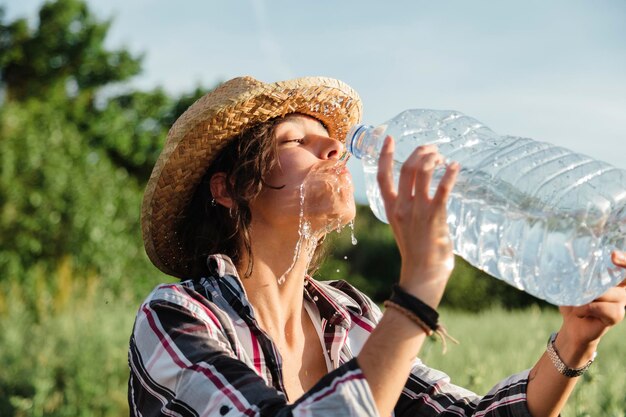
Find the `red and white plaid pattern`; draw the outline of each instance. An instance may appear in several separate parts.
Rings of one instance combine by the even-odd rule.
[[[330,372],[302,397],[288,402],[282,380],[280,355],[273,343],[259,327],[235,268],[229,258],[221,255],[209,257],[211,277],[157,286],[139,309],[130,342],[129,357],[129,403],[132,416],[378,416],[372,394],[355,358],[381,316],[379,308],[366,296],[344,281],[324,282],[307,279],[304,291],[305,304],[320,334]],[[397,416],[530,416],[526,404],[527,371],[503,380],[483,398],[452,384],[444,373],[427,367],[416,358],[413,369],[394,411]]]

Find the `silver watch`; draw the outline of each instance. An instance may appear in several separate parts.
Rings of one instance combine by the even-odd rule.
[[[547,344],[547,352],[548,356],[558,371],[563,375],[570,378],[581,376],[591,365],[597,356],[597,352],[594,352],[592,359],[588,361],[585,365],[579,368],[570,368],[563,362],[558,353],[554,344],[558,333],[553,333],[550,337]]]

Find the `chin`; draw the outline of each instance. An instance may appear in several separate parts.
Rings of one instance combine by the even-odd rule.
[[[304,200],[304,218],[309,220],[313,229],[322,233],[328,233],[335,230],[341,229],[352,221],[356,214],[356,207],[353,187],[349,175],[343,175],[335,176],[318,176],[309,179]]]
[[[354,192],[352,187],[350,186],[340,193],[339,199],[340,201],[338,205],[338,217],[341,218],[345,225],[355,219],[356,213],[356,205],[354,197]]]
[[[346,224],[354,220],[356,216],[356,205],[354,199],[355,198],[352,198],[349,204],[346,208],[347,208],[346,213],[344,217],[346,218]]]
[[[340,232],[342,229],[353,221],[356,215],[356,207],[353,199],[351,199],[349,203],[341,205],[340,209],[330,211],[321,217],[316,228],[318,230],[322,233],[329,233],[335,231]]]

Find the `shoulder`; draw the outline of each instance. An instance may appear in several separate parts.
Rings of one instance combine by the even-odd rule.
[[[213,300],[214,295],[210,288],[196,281],[189,280],[176,283],[169,283],[157,285],[142,303],[138,316],[153,314],[163,320],[169,317],[168,320],[189,321],[198,321],[209,324],[213,327],[222,328],[226,326],[231,327],[232,319],[226,311]]]
[[[199,302],[207,303],[211,301],[211,294],[200,286],[191,281],[183,281],[176,283],[166,283],[157,285],[145,299],[143,305],[149,304],[168,303],[179,305],[183,307],[192,307]]]

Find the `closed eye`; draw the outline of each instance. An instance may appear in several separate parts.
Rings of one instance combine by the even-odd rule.
[[[304,138],[299,138],[297,139],[292,139],[286,140],[282,143],[295,143],[302,144],[306,141],[305,140]]]

